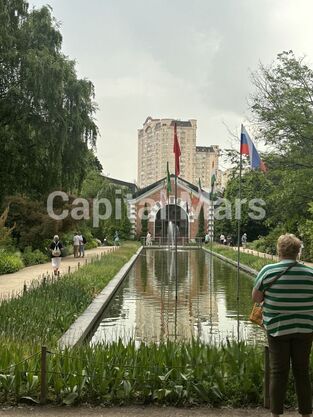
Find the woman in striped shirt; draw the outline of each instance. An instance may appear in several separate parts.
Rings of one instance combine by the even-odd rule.
[[[296,261],[301,245],[300,240],[291,234],[286,234],[279,237],[277,244],[277,250],[280,262],[263,267],[256,278],[252,294],[253,301],[260,303],[263,302],[263,321],[268,337],[270,365],[270,406],[273,417],[283,413],[283,405],[286,393],[289,370],[291,360],[298,402],[299,413],[308,417],[312,412],[312,397],[309,370],[309,359],[311,350],[313,330],[313,269]]]

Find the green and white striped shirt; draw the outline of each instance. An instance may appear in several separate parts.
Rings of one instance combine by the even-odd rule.
[[[294,266],[269,287],[270,284],[280,272],[284,271],[294,260],[284,260],[274,264],[267,265],[261,269],[255,280],[254,288],[260,291],[265,292],[263,308],[263,317],[264,327],[271,336],[280,336],[295,333],[308,333],[313,332],[313,269],[300,263]]]

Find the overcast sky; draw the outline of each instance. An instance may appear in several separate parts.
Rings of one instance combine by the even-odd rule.
[[[193,118],[198,120],[198,131],[197,144],[205,146],[215,144],[225,147],[229,145],[229,136],[224,125],[237,132],[248,115],[247,99],[252,91],[249,72],[256,70],[259,62],[270,64],[281,51],[292,49],[298,55],[306,55],[309,63],[313,63],[313,0],[79,0],[30,0],[30,5],[37,7],[48,3],[52,8],[54,16],[61,24],[64,53],[77,61],[78,76],[88,78],[94,83],[99,110],[96,117],[101,136],[98,141],[97,154],[104,168],[104,173],[116,178],[132,181],[137,177],[137,129],[141,127],[147,116],[186,119]]]

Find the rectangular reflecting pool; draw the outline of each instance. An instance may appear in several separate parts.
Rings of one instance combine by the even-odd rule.
[[[175,273],[175,254],[173,250],[159,249],[161,250],[147,249],[141,253],[104,313],[89,340],[89,344],[108,343],[122,339],[125,344],[131,339],[137,342],[157,342],[169,340],[186,341],[195,338],[207,343],[217,343],[224,342],[228,339],[245,340],[252,343],[256,341],[263,341],[265,337],[263,330],[251,323],[248,319],[252,306],[251,295],[253,283],[253,278],[245,273],[240,273],[239,286],[239,300],[237,300],[237,269],[220,260],[201,249],[195,250],[178,250],[178,277],[176,286]]]

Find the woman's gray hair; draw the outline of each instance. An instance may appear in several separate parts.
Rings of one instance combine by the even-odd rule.
[[[54,240],[59,240],[59,236],[58,235],[54,235],[54,239],[53,237]]]
[[[277,250],[279,257],[287,259],[288,258],[292,259],[296,259],[301,247],[301,242],[295,235],[291,234],[284,234],[279,237],[277,243]]]

